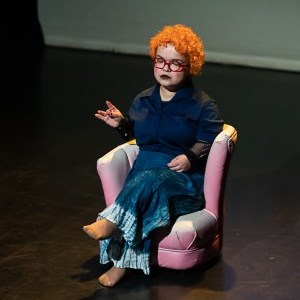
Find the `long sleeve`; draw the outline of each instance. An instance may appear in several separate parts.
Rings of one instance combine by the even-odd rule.
[[[211,146],[211,144],[210,143],[202,142],[196,142],[192,147],[185,152],[185,154],[189,160],[191,164],[192,168],[196,168],[200,165],[202,165],[206,160],[208,156]]]
[[[118,127],[116,129],[119,133],[123,140],[128,141],[134,138],[133,130],[132,125],[129,118],[127,117],[123,117],[120,122]]]

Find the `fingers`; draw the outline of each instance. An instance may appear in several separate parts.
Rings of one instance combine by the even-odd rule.
[[[169,165],[169,169],[176,172],[181,172],[185,171],[183,166],[179,165],[177,165],[175,166],[170,167]]]
[[[99,110],[98,109],[96,114],[101,116],[105,116],[106,115],[106,111]]]
[[[104,115],[97,113],[96,112],[95,117],[101,120],[105,121],[109,118],[106,114]]]
[[[106,111],[106,114],[113,118],[115,118],[120,117],[121,113],[120,112],[117,108],[117,107],[113,105],[110,101],[108,101],[107,99],[106,104],[108,108]]]
[[[97,117],[99,119],[103,120],[104,118],[107,114],[105,111],[100,110],[99,109],[95,115],[95,117]]]
[[[181,172],[183,171],[183,167],[182,166],[180,163],[180,161],[176,158],[174,158],[174,159],[170,161],[171,162],[166,165],[170,168],[169,169],[177,172]]]
[[[116,110],[116,109],[114,106],[109,108],[105,111],[101,110],[100,111],[99,109],[95,115],[96,117],[101,119],[106,116],[110,116],[113,117],[114,115],[114,110]]]
[[[108,108],[106,111],[101,110],[97,110],[97,114],[98,114],[103,116],[113,111],[118,109],[111,103],[111,102],[107,100],[106,103],[106,104]]]
[[[117,108],[108,100],[107,99],[106,104],[108,108],[108,109],[113,110]]]
[[[170,170],[178,172],[184,172],[189,170],[191,166],[186,156],[184,155],[179,155],[169,162],[167,165],[168,166]]]
[[[104,110],[99,110],[95,113],[95,117],[105,122],[111,126],[115,127],[118,126],[118,125],[120,121],[123,116],[121,112],[109,101],[106,101],[107,108],[104,112]]]

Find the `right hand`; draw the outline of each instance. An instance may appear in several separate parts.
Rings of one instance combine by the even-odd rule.
[[[118,127],[120,122],[123,117],[123,115],[110,101],[106,101],[107,109],[106,111],[98,110],[96,114],[95,113],[96,118],[97,118],[103,121],[112,127],[116,128],[117,127]]]

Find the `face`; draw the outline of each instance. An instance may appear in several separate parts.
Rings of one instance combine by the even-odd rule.
[[[170,70],[170,65],[166,64],[162,69],[154,67],[154,76],[158,83],[164,88],[171,92],[177,91],[189,75],[187,67],[183,67],[181,71],[174,72]],[[159,62],[164,60],[168,63],[173,62],[175,65],[176,70],[176,64],[180,64],[187,65],[188,63],[187,59],[183,55],[176,51],[175,47],[169,44],[165,47],[158,47],[156,53],[156,58]],[[163,62],[162,65],[163,67]]]

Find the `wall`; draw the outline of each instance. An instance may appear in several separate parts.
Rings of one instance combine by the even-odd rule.
[[[98,0],[39,0],[39,14],[45,36],[46,45],[61,46],[144,55],[148,53],[147,44],[149,38],[163,26],[169,24],[181,23],[191,26],[204,40],[207,53],[207,61],[294,71],[300,71],[300,41],[299,37],[300,19],[300,0],[254,0],[250,1],[240,0],[198,0],[176,1],[166,0],[162,1],[154,0],[150,1],[132,0],[125,1],[119,0],[102,1]]]

